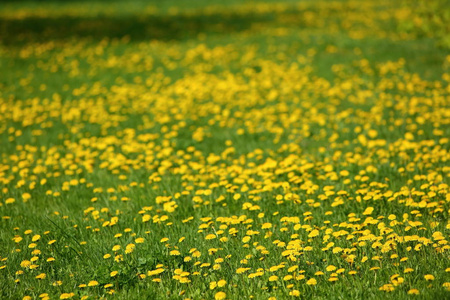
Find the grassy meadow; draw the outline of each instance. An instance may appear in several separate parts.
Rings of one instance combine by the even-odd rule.
[[[450,299],[450,84],[450,2],[446,0],[286,1],[189,1],[185,0],[149,1],[9,1],[0,3],[0,299],[368,299]]]

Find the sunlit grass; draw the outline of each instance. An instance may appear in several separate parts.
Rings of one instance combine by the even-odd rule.
[[[223,3],[170,1],[161,6],[137,1],[98,2],[8,3],[0,13],[0,194],[0,299],[288,299],[292,298],[317,299],[444,299],[450,296],[449,224],[450,60],[444,1],[436,0],[427,6],[410,1],[311,1]]]

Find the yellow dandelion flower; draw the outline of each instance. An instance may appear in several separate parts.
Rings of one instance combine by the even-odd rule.
[[[379,288],[380,291],[389,292],[391,292],[395,290],[394,286],[391,284],[386,284]]]
[[[374,209],[373,207],[367,207],[363,213],[363,215],[371,215]]]
[[[242,238],[242,242],[244,243],[248,243],[250,241],[251,237],[249,236],[245,236]]]
[[[73,293],[63,293],[60,295],[60,299],[69,299],[73,297],[74,296],[76,295]]]
[[[237,274],[241,274],[246,272],[247,271],[251,269],[249,268],[238,268],[236,271]]]
[[[226,280],[222,279],[218,281],[217,284],[218,287],[222,287],[226,285],[227,281],[226,283]]]
[[[98,281],[92,280],[93,281],[89,281],[88,286],[90,287],[97,286],[99,284]]]
[[[335,270],[338,268],[332,265],[330,265],[326,267],[326,271],[331,272],[335,271]]]
[[[19,236],[15,236],[13,239],[14,242],[17,243],[21,242],[23,239],[23,238]]]
[[[327,280],[330,282],[334,282],[339,280],[338,277],[331,277]]]
[[[407,293],[411,295],[416,295],[420,294],[419,290],[417,289],[410,289]]]
[[[290,273],[296,271],[294,270],[298,269],[298,265],[294,265],[294,266],[288,268],[288,272]]]
[[[433,275],[429,274],[425,275],[424,276],[425,280],[429,281],[433,281],[435,278]]]
[[[274,282],[272,281],[277,281],[279,277],[275,275],[273,275],[269,277],[269,281]]]
[[[215,300],[224,300],[226,297],[226,293],[224,292],[217,292],[215,295]]]
[[[21,262],[20,265],[22,268],[25,268],[30,266],[31,265],[31,261],[27,260],[25,260]]]
[[[262,276],[264,273],[262,272],[254,272],[256,273],[252,273],[248,275],[248,279],[249,277],[250,279]]]
[[[297,276],[294,278],[298,281],[302,280],[306,278],[305,275],[302,274]]]
[[[22,198],[24,202],[27,202],[30,198],[31,200],[31,195],[28,193],[24,193],[23,195],[22,193]]]
[[[206,235],[205,239],[208,240],[215,239],[216,237],[216,235],[214,234],[210,234]]]
[[[287,275],[283,277],[284,282],[285,281],[288,281],[293,279],[293,276],[291,275]]]
[[[265,223],[261,225],[261,228],[264,229],[268,229],[272,228],[272,224],[270,223]]]
[[[157,269],[150,271],[147,272],[148,277],[149,276],[153,276],[164,272],[164,269],[162,268],[157,268]]]
[[[319,234],[319,230],[315,229],[311,231],[308,235],[309,238],[317,237]]]

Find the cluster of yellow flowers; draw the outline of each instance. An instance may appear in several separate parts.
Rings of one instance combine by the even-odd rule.
[[[325,34],[342,34],[353,43],[369,37],[393,42],[415,40],[415,33],[390,31],[385,20],[404,21],[411,17],[411,10],[380,1],[320,2],[315,3],[242,5],[229,8],[236,16],[256,19],[252,25],[232,33],[236,40],[211,45],[203,33],[184,42],[138,41],[131,37],[104,39],[94,42],[88,38],[34,42],[19,47],[1,45],[0,52],[10,58],[14,65],[25,60],[28,69],[18,73],[17,84],[0,91],[0,167],[1,255],[0,278],[10,287],[17,286],[22,299],[60,299],[102,297],[142,287],[158,290],[154,297],[213,298],[217,300],[235,297],[245,289],[244,297],[272,299],[338,292],[352,284],[354,289],[347,297],[360,297],[366,288],[372,293],[395,292],[404,295],[448,293],[450,210],[450,151],[450,55],[443,60],[438,78],[411,72],[408,58],[374,61],[362,49],[328,42]],[[190,19],[197,15],[227,18],[221,6],[210,6],[202,9],[168,10],[168,16]],[[0,17],[11,22],[53,13],[70,15],[71,10],[21,10]],[[315,67],[331,59],[328,76],[322,75]],[[158,15],[157,10],[148,7],[141,16]],[[264,40],[262,44],[244,42],[255,36]],[[263,22],[268,13],[279,17]],[[315,42],[313,31],[325,40]],[[352,61],[341,60],[350,51]],[[287,37],[298,39],[291,43],[282,40]],[[298,18],[307,30],[299,30]],[[101,77],[121,73],[113,79]],[[96,79],[86,83],[83,76]],[[80,9],[79,14],[95,14]]]

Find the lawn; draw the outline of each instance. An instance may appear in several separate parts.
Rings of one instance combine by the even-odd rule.
[[[450,162],[450,4],[449,0],[283,1],[189,1],[185,0],[151,1],[8,1],[0,3],[0,299],[446,299],[450,298]]]

